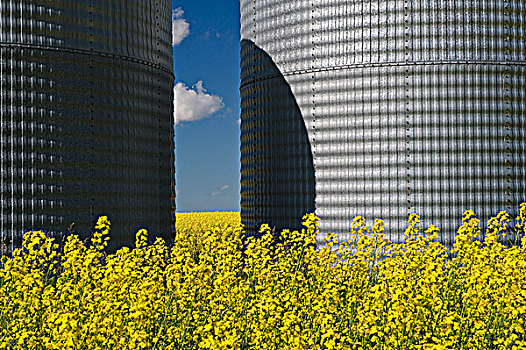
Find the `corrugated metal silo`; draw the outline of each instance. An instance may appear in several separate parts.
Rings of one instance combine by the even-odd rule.
[[[320,231],[347,234],[352,217],[363,214],[370,222],[377,217],[385,220],[387,233],[392,240],[400,241],[410,213],[419,213],[426,228],[431,222],[441,228],[441,241],[449,246],[465,209],[471,209],[484,220],[504,209],[516,216],[519,203],[526,201],[526,98],[526,2],[519,0],[466,1],[429,0],[365,1],[330,0],[241,0],[241,155],[242,220],[252,233],[260,223],[269,221],[278,227],[298,223],[302,213],[314,208],[321,218]]]
[[[30,229],[44,229],[53,235],[60,237],[74,221],[73,230],[84,235],[91,234],[97,215],[108,214],[112,223],[110,250],[134,243],[136,228],[147,226],[150,232],[171,240],[175,208],[173,150],[173,71],[171,41],[171,11],[169,2],[142,0],[125,1],[37,0],[29,1],[9,0],[0,2],[1,150],[1,234],[16,246],[20,245],[20,233]]]

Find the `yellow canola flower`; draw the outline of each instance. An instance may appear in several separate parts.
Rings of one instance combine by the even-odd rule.
[[[142,229],[137,232],[135,249],[123,248],[113,254],[104,253],[111,227],[108,217],[99,217],[89,245],[85,245],[75,234],[67,238],[62,254],[54,240],[41,231],[25,232],[23,247],[0,259],[0,349],[342,349],[526,349],[526,244],[506,245],[502,243],[511,233],[519,234],[521,243],[526,231],[526,204],[521,204],[515,225],[507,213],[502,212],[489,220],[485,234],[481,234],[480,221],[472,211],[465,211],[451,252],[436,240],[439,229],[432,225],[424,230],[416,213],[409,216],[404,243],[394,244],[385,238],[384,222],[379,218],[368,228],[364,217],[355,217],[351,224],[350,240],[340,243],[337,234],[327,234],[327,247],[318,249],[315,245],[320,219],[313,212],[303,216],[303,230],[273,233],[267,223],[260,227],[261,238],[249,237],[243,242],[244,229],[239,213],[178,213],[173,247],[167,247],[161,238],[148,245],[148,232]]]

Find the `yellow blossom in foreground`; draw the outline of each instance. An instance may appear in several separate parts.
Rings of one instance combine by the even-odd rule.
[[[514,225],[505,211],[488,221],[488,229],[482,234],[475,213],[466,210],[451,253],[437,239],[439,229],[433,226],[422,230],[418,214],[410,215],[403,244],[393,244],[385,238],[384,222],[377,218],[369,228],[363,217],[355,217],[351,225],[351,240],[339,243],[337,235],[328,234],[324,248],[316,249],[319,218],[312,213],[304,216],[302,231],[285,230],[276,236],[265,223],[261,226],[259,238],[245,237],[238,213],[200,213],[178,214],[174,245],[169,248],[161,238],[148,246],[148,232],[142,228],[136,234],[136,248],[124,248],[111,255],[105,253],[111,223],[107,217],[99,217],[91,240],[86,245],[75,235],[68,237],[62,254],[54,240],[41,231],[26,232],[22,248],[0,259],[0,349],[371,349],[526,349],[525,329],[526,305],[526,206],[524,202]],[[503,240],[515,236],[515,245],[503,245]]]

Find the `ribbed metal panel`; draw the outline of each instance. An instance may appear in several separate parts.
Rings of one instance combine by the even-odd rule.
[[[67,232],[68,226],[74,222],[73,230],[85,236],[91,233],[97,216],[103,214],[108,215],[112,223],[110,250],[134,243],[136,228],[146,226],[153,233],[170,240],[174,226],[175,214],[173,134],[173,66],[172,61],[170,4],[165,1],[40,0],[28,1],[0,1],[1,151],[1,233],[3,238],[19,246],[22,231],[41,228],[58,237]]]
[[[293,1],[261,0],[241,0],[241,115],[241,201],[242,221],[252,233],[260,223],[268,221],[279,227],[299,220],[291,217],[282,220],[283,210],[272,209],[277,200],[269,199],[269,193],[279,194],[292,183],[297,190],[289,201],[289,192],[280,197],[279,204],[293,214],[309,211],[309,198],[315,196],[315,211],[321,218],[320,241],[328,231],[347,235],[352,217],[363,214],[370,222],[377,217],[384,219],[388,236],[395,241],[400,241],[410,213],[420,213],[424,227],[432,223],[441,228],[441,240],[449,246],[465,209],[472,209],[484,220],[504,209],[516,216],[519,203],[526,201],[526,98],[526,3],[520,0],[456,1],[439,0],[391,1],[301,0]],[[294,171],[297,162],[286,143],[274,147],[276,152],[267,152],[273,135],[284,130],[278,119],[295,126],[289,133],[288,141],[303,149],[308,148],[298,159],[305,164],[302,169]],[[284,172],[291,174],[285,183],[276,176]],[[314,171],[314,179],[308,173],[311,166]],[[302,192],[313,186],[313,193]]]

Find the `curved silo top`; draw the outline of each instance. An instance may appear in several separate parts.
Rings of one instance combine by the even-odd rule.
[[[2,2],[2,36],[0,40],[3,44],[19,44],[26,47],[36,47],[59,50],[68,49],[120,56],[142,61],[147,64],[158,65],[169,71],[173,72],[172,52],[165,49],[171,46],[171,26],[167,26],[171,19],[168,5],[153,1],[90,1],[73,1],[33,1],[29,3],[6,1]]]
[[[75,231],[85,235],[91,232],[97,215],[108,214],[112,223],[112,249],[123,244],[133,245],[135,229],[143,225],[170,240],[173,222],[170,211],[174,211],[173,186],[173,73],[171,37],[171,10],[168,2],[152,1],[40,1],[4,1],[0,3],[0,35],[2,90],[1,116],[2,124],[2,225],[1,229],[17,246],[22,230],[41,228],[60,236],[73,221]]]
[[[297,104],[307,133],[315,175],[315,211],[321,218],[321,233],[336,232],[346,237],[353,216],[364,215],[370,222],[377,217],[385,219],[388,238],[401,241],[409,213],[420,213],[424,227],[431,223],[441,228],[440,240],[450,246],[464,209],[472,209],[484,220],[504,209],[515,215],[519,203],[526,200],[524,103],[526,52],[526,29],[522,24],[526,15],[526,4],[522,1],[471,2],[467,1],[368,1],[316,0],[283,1],[267,0],[245,1],[241,0],[241,41],[251,44],[241,48],[242,150],[242,220],[252,229],[272,214],[272,206],[296,206],[297,200],[277,199],[272,195],[288,184],[267,175],[281,172],[274,160],[289,156],[264,151],[272,144],[272,135],[280,130],[277,111],[287,110],[286,106]],[[305,177],[296,179],[295,186],[307,188],[312,181]],[[272,86],[284,80],[288,86],[281,95]],[[302,132],[291,133],[290,139],[301,140]]]

